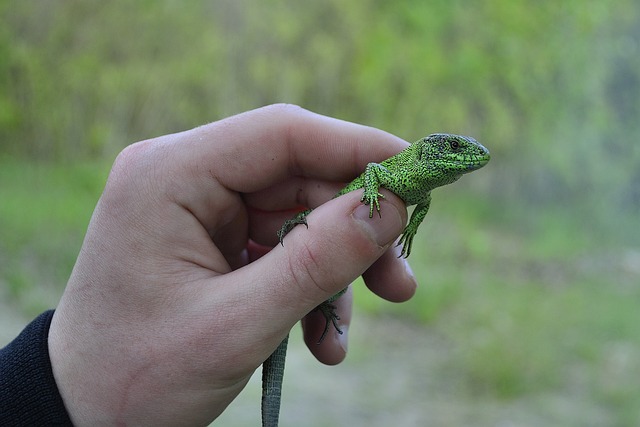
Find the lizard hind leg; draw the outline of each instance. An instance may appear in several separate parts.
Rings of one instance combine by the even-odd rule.
[[[339,334],[343,333],[338,324],[338,322],[340,319],[336,312],[336,306],[329,301],[325,301],[319,305],[316,309],[322,313],[325,318],[326,323],[323,332],[318,341],[317,344],[320,344],[325,338],[329,330],[331,325],[332,325]]]
[[[296,225],[300,224],[304,224],[308,229],[308,225],[305,217],[311,212],[311,209],[300,212],[294,217],[285,221],[279,231],[278,229],[277,235],[280,243],[283,247],[283,239]]]

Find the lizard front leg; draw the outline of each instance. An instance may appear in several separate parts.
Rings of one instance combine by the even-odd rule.
[[[401,253],[399,257],[403,257],[407,258],[410,254],[413,240],[419,226],[424,219],[429,209],[431,198],[430,194],[426,199],[426,200],[418,204],[415,208],[407,225],[404,230],[402,235],[397,245],[403,245]]]
[[[384,197],[379,191],[380,187],[386,183],[391,182],[394,178],[391,172],[386,168],[380,164],[376,163],[368,163],[364,173],[364,182],[363,186],[364,190],[361,200],[363,203],[370,206],[369,218],[373,218],[374,207],[381,217],[379,199]]]

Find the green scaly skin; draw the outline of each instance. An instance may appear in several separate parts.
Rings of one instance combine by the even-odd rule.
[[[450,134],[432,134],[415,142],[401,152],[380,163],[369,163],[364,172],[336,194],[334,198],[355,190],[364,189],[361,201],[370,207],[369,217],[373,218],[374,210],[381,216],[379,199],[384,197],[378,190],[385,188],[399,196],[408,206],[416,205],[411,217],[398,242],[402,247],[400,258],[410,256],[414,235],[427,214],[431,200],[431,191],[435,188],[455,182],[463,175],[483,167],[490,159],[489,151],[474,139],[470,137]],[[280,407],[280,395],[286,352],[286,338],[263,365],[263,375],[262,427],[277,427]],[[325,315],[326,325],[319,342],[323,340],[331,325],[341,334],[338,324],[339,317],[333,304],[347,289],[344,289],[316,307]],[[308,227],[306,218],[312,210],[308,209],[286,221],[277,234],[281,243],[286,235],[298,224],[303,224]]]

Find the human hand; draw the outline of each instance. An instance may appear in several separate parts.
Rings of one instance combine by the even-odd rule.
[[[379,296],[392,301],[403,301],[413,296],[416,284],[403,259],[398,259],[394,250],[388,250],[407,222],[404,203],[390,192],[381,202],[382,217],[369,219],[369,208],[359,202],[361,193],[355,192],[327,202],[346,182],[360,173],[368,162],[385,159],[407,147],[404,141],[378,130],[325,117],[292,106],[276,105],[255,110],[188,131],[134,144],[119,154],[94,213],[73,272],[52,321],[49,336],[49,348],[55,380],[75,425],[124,424],[185,425],[207,424],[217,417],[243,388],[255,369],[263,362],[300,318],[362,274],[368,287]],[[315,345],[324,327],[324,317],[312,312],[303,321],[304,337],[312,353],[325,364],[339,363],[346,355],[346,337],[332,331],[321,344]],[[308,218],[310,228],[296,227],[279,247],[275,232],[299,205],[316,208]],[[342,329],[348,330],[352,297],[348,291],[337,303]]]

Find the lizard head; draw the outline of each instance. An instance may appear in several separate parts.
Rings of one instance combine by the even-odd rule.
[[[441,186],[455,181],[460,178],[463,174],[476,170],[487,164],[490,159],[490,155],[489,151],[472,137],[449,134],[433,134],[423,138],[420,156],[420,161],[425,163],[432,172],[437,172],[440,176]]]

